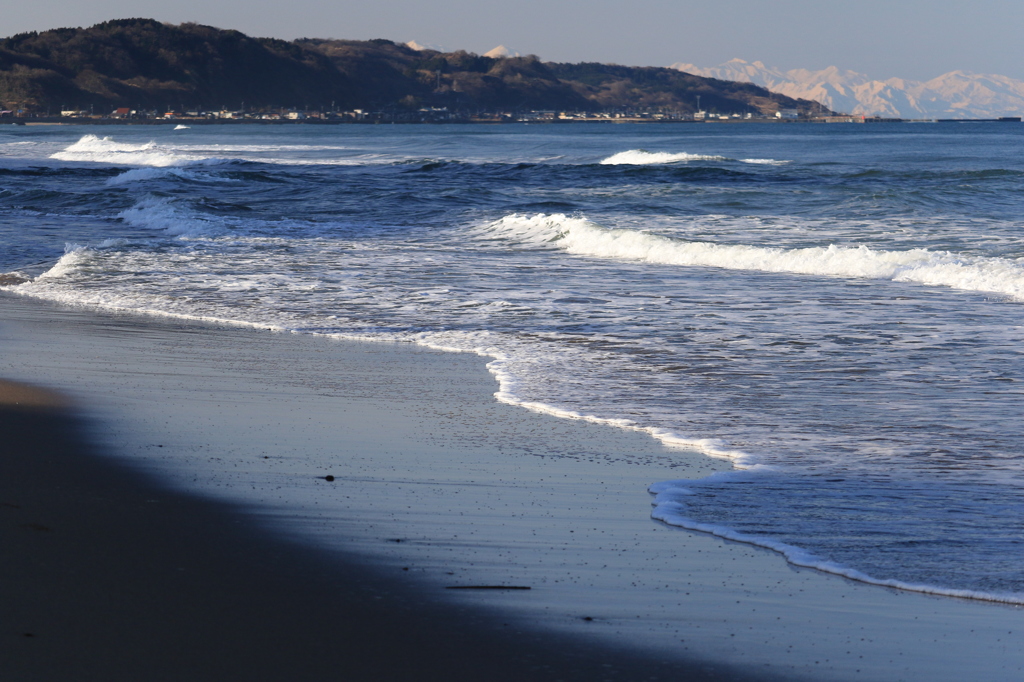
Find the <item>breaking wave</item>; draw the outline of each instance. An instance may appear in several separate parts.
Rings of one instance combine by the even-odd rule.
[[[652,152],[641,149],[635,149],[617,153],[600,161],[600,165],[661,165],[694,161],[731,161],[735,160],[724,156],[686,153]],[[782,165],[790,162],[771,159],[748,158],[738,160],[743,163],[762,165]]]
[[[650,152],[642,149],[637,149],[618,153],[604,159],[599,163],[603,165],[644,165],[667,164],[690,161],[727,161],[726,157],[714,155],[705,155],[685,153]]]
[[[967,256],[921,248],[899,251],[877,250],[865,246],[849,247],[833,245],[791,249],[680,240],[640,230],[606,228],[581,217],[570,217],[563,214],[540,214],[532,216],[513,214],[494,222],[478,233],[482,237],[501,237],[537,247],[558,248],[575,255],[640,261],[666,265],[710,267],[738,270],[869,279],[879,279],[999,294],[1024,302],[1024,262],[1020,259]]]
[[[51,158],[63,161],[163,167],[179,165],[200,159],[179,154],[163,148],[152,141],[144,144],[134,144],[118,142],[109,137],[100,137],[88,133],[79,140],[61,151],[53,154]]]
[[[173,199],[162,197],[147,197],[117,215],[124,222],[136,227],[157,231],[161,231],[170,236],[206,236],[222,233],[225,226],[219,221],[183,209],[176,205]]]

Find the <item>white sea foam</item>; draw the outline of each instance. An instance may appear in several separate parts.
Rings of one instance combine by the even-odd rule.
[[[686,153],[650,152],[639,148],[618,153],[599,161],[603,165],[657,165],[693,161],[728,161],[727,157],[715,155],[707,155]]]
[[[840,277],[888,280],[999,294],[1024,301],[1024,262],[1020,259],[964,256],[948,252],[917,249],[902,251],[875,250],[865,246],[847,247],[833,245],[791,249],[680,240],[638,230],[604,228],[584,218],[555,214],[521,215],[513,214],[493,223],[478,234],[494,237],[500,236],[532,245],[563,249],[571,254],[595,257],[633,260],[666,265],[716,267],[725,269]]]
[[[351,165],[384,164],[409,159],[387,155],[367,153],[343,158],[336,155],[324,157],[324,153],[349,151],[349,147],[335,145],[281,144],[258,144],[248,145],[226,144],[165,144],[152,141],[142,144],[120,142],[110,138],[88,134],[62,150],[52,154],[49,158],[71,162],[100,163],[161,168],[202,164],[218,164],[233,160],[249,161],[279,165]],[[297,154],[294,156],[279,156],[282,154]]]
[[[75,271],[84,263],[88,260],[90,250],[87,246],[68,242],[65,246],[65,252],[51,268],[37,277],[35,281],[41,281],[58,279],[62,278]]]
[[[718,155],[695,154],[683,152],[674,153],[670,152],[652,152],[641,149],[635,149],[617,153],[600,161],[601,165],[661,165],[687,162],[692,161],[737,161],[728,157]],[[743,163],[759,165],[782,165],[790,163],[786,160],[779,160],[768,158],[746,158],[737,160]]]
[[[133,144],[118,142],[109,137],[101,138],[95,135],[88,134],[62,151],[53,154],[51,158],[72,162],[107,163],[123,165],[155,166],[160,167],[179,165],[197,159],[168,151],[151,141],[144,144]]]

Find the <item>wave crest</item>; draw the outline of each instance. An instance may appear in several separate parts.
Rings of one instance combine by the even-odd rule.
[[[600,165],[654,165],[703,160],[708,161],[728,161],[726,157],[714,155],[705,155],[685,153],[651,152],[641,149],[636,149],[617,153],[600,161]]]
[[[991,292],[1024,301],[1024,263],[1019,259],[962,256],[954,253],[920,248],[903,251],[876,250],[863,246],[853,247],[827,246],[790,249],[679,240],[643,231],[605,228],[582,217],[570,217],[560,214],[526,216],[513,213],[485,227],[482,236],[499,237],[538,247],[559,248],[575,255],[640,261],[665,265],[715,267],[724,269],[912,282],[932,286],[942,286],[967,291]]]
[[[43,281],[51,279],[59,279],[78,270],[79,267],[88,261],[92,250],[87,246],[68,242],[65,246],[65,252],[51,268],[37,277],[34,281]]]
[[[212,183],[238,183],[235,179],[220,176],[214,173],[191,170],[203,166],[207,166],[222,162],[219,158],[206,161],[190,162],[183,166],[157,167],[146,167],[131,169],[108,179],[105,184],[112,187],[167,179],[176,179],[184,181],[188,181]]]
[[[163,150],[153,141],[143,144],[134,144],[118,142],[109,137],[101,137],[91,134],[87,134],[73,144],[61,151],[53,154],[50,158],[64,161],[164,167],[184,164],[194,159]]]
[[[790,161],[765,158],[756,158],[734,159],[718,155],[695,154],[683,152],[676,153],[666,152],[652,152],[641,149],[635,149],[617,153],[600,161],[600,165],[663,165],[693,161],[737,161],[741,163],[760,165],[785,165]]]
[[[221,226],[195,214],[189,214],[177,207],[172,199],[159,197],[147,197],[116,216],[128,224],[145,229],[164,231],[167,235],[180,236],[204,236],[221,231]]]

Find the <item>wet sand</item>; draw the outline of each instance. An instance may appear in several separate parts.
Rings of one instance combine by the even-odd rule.
[[[60,466],[18,473],[42,440],[25,438],[20,455],[4,455],[0,502],[4,532],[25,551],[3,553],[33,590],[0,590],[1,670],[54,666],[52,675],[4,679],[117,679],[106,674],[117,659],[133,674],[120,679],[226,679],[223,665],[248,665],[253,674],[228,679],[323,679],[324,671],[345,669],[339,679],[710,679],[1018,680],[1024,667],[1021,609],[897,592],[790,567],[775,553],[691,533],[651,521],[650,482],[703,475],[728,466],[688,451],[668,450],[644,435],[499,405],[483,359],[389,344],[356,343],[154,318],[93,313],[0,294],[0,375],[32,382],[70,395],[85,421],[70,421]],[[13,500],[30,488],[50,500],[28,505]],[[459,586],[531,586],[530,590],[447,590]],[[57,531],[70,522],[82,539],[67,543]],[[63,674],[87,660],[94,677]],[[67,433],[38,423],[24,433]],[[110,515],[87,522],[89,503]]]

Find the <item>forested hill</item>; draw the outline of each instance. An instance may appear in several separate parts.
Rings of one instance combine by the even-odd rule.
[[[683,113],[696,111],[699,95],[701,108],[712,112],[770,114],[782,108],[817,111],[817,104],[776,94],[754,85],[705,78],[666,68],[544,63],[535,57],[490,58],[464,52],[418,51],[388,40],[361,41],[305,39],[292,42],[247,36],[239,32],[194,24],[171,25],[148,19],[125,19],[102,23],[89,28],[69,28],[22,34],[0,40],[0,107],[37,112],[76,109],[102,111],[115,107],[139,109],[363,109],[372,110],[429,107],[446,107],[457,111],[558,110],[568,111],[659,110]]]

